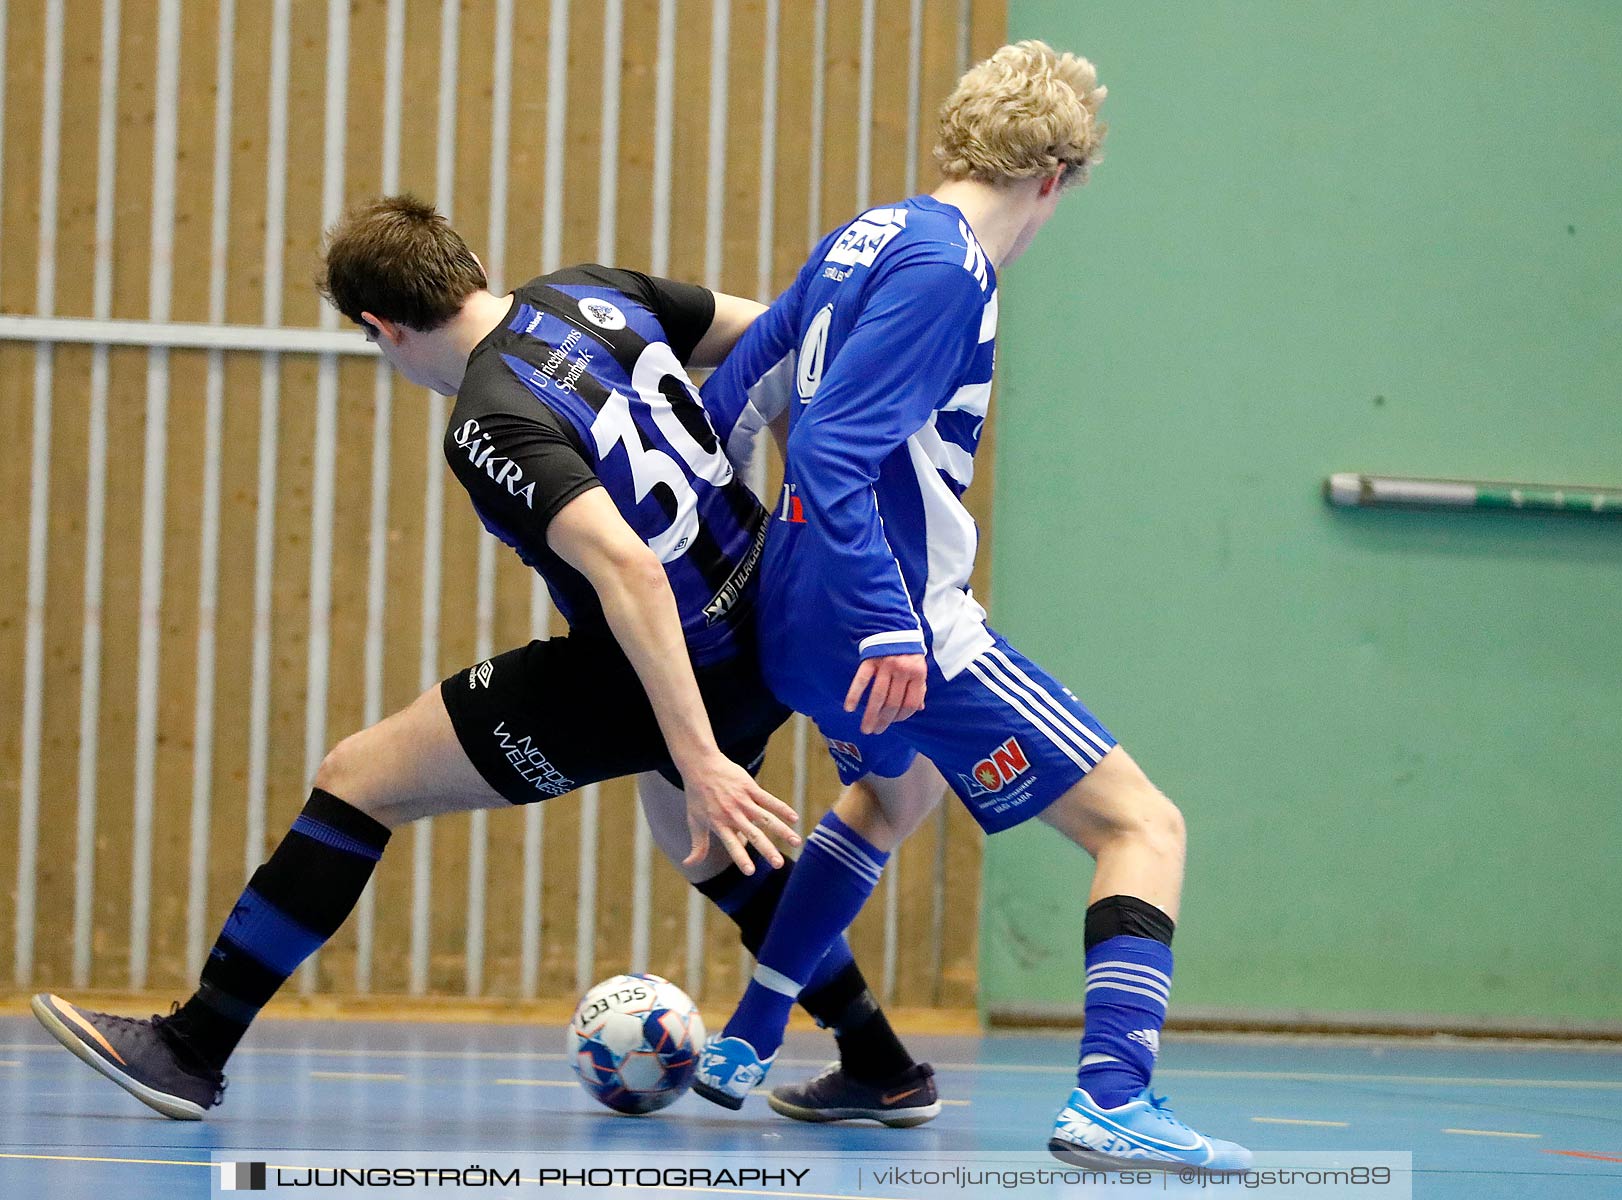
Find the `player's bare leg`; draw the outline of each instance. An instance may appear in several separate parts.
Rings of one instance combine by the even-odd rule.
[[[314,787],[340,797],[390,830],[418,819],[454,812],[509,806],[507,801],[486,782],[465,754],[451,724],[440,687],[436,683],[405,708],[370,727],[343,739],[326,755],[316,773]]]
[[[397,713],[339,743],[320,764],[309,801],[270,859],[258,869],[231,913],[204,966],[198,991],[171,1015],[135,1020],[88,1011],[54,995],[35,996],[32,1007],[39,1020],[71,1052],[156,1110],[176,1119],[199,1119],[224,1096],[224,1064],[262,1006],[303,961],[337,931],[358,900],[395,827],[424,816],[507,804],[468,761],[452,728],[438,685]]]
[[[938,769],[926,758],[918,756],[903,775],[891,779],[870,774],[846,788],[833,808],[844,822],[858,831],[876,848],[888,853],[894,851],[940,803],[947,787]]]
[[[1134,896],[1155,906],[1173,920],[1177,919],[1185,863],[1186,828],[1180,811],[1147,777],[1123,748],[1116,745],[1084,778],[1041,813],[1041,819],[1087,851],[1096,861],[1088,903],[1116,895]]]

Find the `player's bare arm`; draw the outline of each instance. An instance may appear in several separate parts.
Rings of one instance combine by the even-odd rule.
[[[686,787],[692,850],[687,862],[698,862],[707,853],[712,830],[742,872],[754,873],[747,847],[751,845],[775,868],[784,863],[773,837],[795,846],[801,840],[788,823],[796,820],[794,810],[760,787],[744,768],[728,759],[718,747],[692,669],[671,588],[662,564],[619,514],[606,492],[598,487],[579,495],[558,512],[548,528],[547,539],[554,551],[589,580],[597,592],[605,618],[645,688],[669,750]]]
[[[710,368],[718,366],[752,323],[766,311],[766,307],[755,301],[715,291],[714,295],[715,309],[714,316],[706,333],[697,344],[688,360],[689,367]]]

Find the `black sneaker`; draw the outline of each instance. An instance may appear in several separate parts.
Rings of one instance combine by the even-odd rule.
[[[36,994],[31,1001],[32,1013],[66,1049],[156,1111],[176,1120],[201,1120],[209,1109],[221,1103],[227,1083],[223,1074],[202,1064],[161,1016],[138,1020],[80,1009],[54,994]]]
[[[776,1087],[768,1095],[768,1104],[779,1114],[798,1120],[812,1122],[867,1119],[892,1127],[910,1127],[925,1123],[939,1114],[941,1107],[930,1064],[920,1062],[882,1084],[869,1084],[852,1079],[844,1073],[839,1063],[833,1063],[807,1082]]]

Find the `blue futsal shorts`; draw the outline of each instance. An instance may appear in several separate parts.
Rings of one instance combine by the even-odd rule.
[[[1117,741],[1071,692],[995,633],[994,644],[949,681],[940,674],[931,656],[924,709],[873,737],[859,732],[866,697],[854,714],[839,709],[810,713],[829,746],[843,782],[849,784],[869,774],[893,778],[904,773],[919,753],[932,760],[984,830],[991,834],[1033,818],[1087,774]]]

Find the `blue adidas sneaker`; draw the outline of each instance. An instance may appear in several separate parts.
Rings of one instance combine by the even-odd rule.
[[[775,1053],[762,1060],[748,1042],[740,1038],[712,1035],[703,1046],[693,1088],[694,1093],[723,1107],[736,1110],[741,1107],[749,1091],[763,1080],[775,1059]]]
[[[1053,1155],[1070,1165],[1103,1169],[1192,1167],[1210,1173],[1247,1171],[1253,1164],[1252,1152],[1237,1144],[1207,1137],[1191,1129],[1166,1106],[1164,1097],[1154,1096],[1147,1088],[1122,1105],[1109,1109],[1100,1108],[1083,1088],[1077,1087],[1057,1116],[1048,1148]]]

